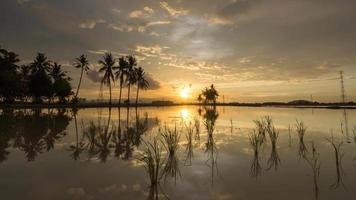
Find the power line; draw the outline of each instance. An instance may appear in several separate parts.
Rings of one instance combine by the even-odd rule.
[[[346,103],[346,94],[344,84],[344,76],[343,71],[340,71],[340,75],[341,87],[341,97],[342,103]]]

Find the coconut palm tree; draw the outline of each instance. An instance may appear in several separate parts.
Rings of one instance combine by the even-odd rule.
[[[32,75],[38,72],[48,72],[50,69],[51,65],[51,61],[47,59],[47,57],[42,53],[38,53],[34,61],[30,64],[31,68]]]
[[[99,63],[102,67],[99,69],[99,73],[104,73],[103,79],[102,79],[101,83],[106,85],[109,86],[109,90],[110,96],[109,104],[111,107],[112,103],[112,87],[111,83],[115,81],[114,76],[114,70],[116,69],[115,64],[116,62],[111,53],[106,53],[103,58],[103,60],[100,60]]]
[[[142,67],[137,67],[139,68],[135,68],[136,82],[137,86],[136,99],[136,107],[138,103],[139,91],[141,89],[145,90],[148,89],[149,85],[149,83],[146,78],[145,75],[145,73]]]
[[[115,73],[116,79],[119,80],[119,88],[120,86],[119,95],[119,105],[121,105],[121,102],[122,90],[126,75],[127,75],[126,71],[128,67],[128,63],[126,59],[124,57],[120,57],[119,60],[119,64]]]
[[[130,91],[131,85],[135,84],[136,80],[136,77],[135,70],[134,70],[137,65],[137,63],[136,58],[132,56],[128,56],[127,58],[128,64],[126,71],[126,80],[128,88],[128,99],[127,101],[129,105],[130,101]]]
[[[89,62],[86,55],[82,54],[84,55],[79,56],[81,57],[76,58],[74,64],[73,64],[75,68],[80,68],[81,70],[81,74],[80,79],[79,81],[77,90],[75,95],[75,99],[77,99],[79,92],[79,91],[81,84],[83,74],[84,70],[86,73],[89,69]]]
[[[199,94],[197,99],[200,104],[203,100],[202,95],[203,94]]]
[[[205,99],[204,98],[204,103],[213,103],[214,107],[216,105],[216,101],[219,95],[213,84],[209,87],[211,88],[206,88],[202,91],[202,95],[203,95]]]
[[[69,77],[67,77],[66,71],[62,71],[62,66],[56,62],[54,62],[52,66],[52,68],[49,73],[49,76],[53,78],[54,81],[62,79],[70,81],[72,79]]]

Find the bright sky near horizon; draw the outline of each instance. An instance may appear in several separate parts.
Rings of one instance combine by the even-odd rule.
[[[345,84],[348,100],[355,100],[356,70],[356,1],[352,0],[177,0],[162,1],[153,0],[0,0],[0,20],[1,24],[0,45],[4,48],[18,53],[24,62],[30,62],[38,52],[44,52],[52,60],[60,62],[73,78],[72,85],[76,87],[81,72],[70,66],[74,59],[83,53],[88,55],[92,69],[84,79],[80,96],[90,99],[98,99],[100,86],[97,60],[106,52],[111,51],[116,57],[133,53],[138,59],[140,63],[149,74],[151,89],[141,95],[145,98],[184,101],[195,99],[200,90],[214,83],[220,94],[225,96],[225,101],[255,102],[266,101],[287,101],[295,99],[310,99],[312,94],[314,100],[323,101],[340,101],[339,71],[343,70],[345,74]],[[115,86],[114,95],[118,96],[118,90]]]

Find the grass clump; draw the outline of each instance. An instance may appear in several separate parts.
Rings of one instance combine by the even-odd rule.
[[[179,168],[179,161],[176,154],[179,148],[180,134],[175,125],[174,129],[172,129],[165,127],[163,131],[161,131],[162,143],[166,150],[168,154],[168,157],[165,164],[162,174],[165,178],[165,179],[169,176],[170,176],[176,180],[177,176],[177,175],[181,176]]]
[[[144,151],[139,158],[139,161],[143,162],[145,168],[149,176],[150,180],[151,186],[154,186],[158,184],[160,180],[160,177],[161,169],[163,165],[162,153],[162,149],[159,144],[157,139],[155,136],[152,143],[150,142],[144,142],[144,143],[146,147]]]
[[[304,137],[306,133],[307,128],[306,127],[303,122],[300,122],[297,120],[295,125],[296,131],[298,135],[299,139],[299,147],[298,151],[299,157],[305,157],[308,151],[306,146],[304,142]]]
[[[260,152],[261,142],[260,143],[261,138],[259,134],[260,133],[257,133],[255,129],[249,137],[250,143],[252,147],[254,154],[252,155],[254,155],[250,169],[250,175],[253,177],[257,178],[260,174],[262,169],[260,163],[260,155],[259,157]]]

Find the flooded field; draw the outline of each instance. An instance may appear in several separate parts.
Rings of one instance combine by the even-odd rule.
[[[160,108],[108,108],[72,110],[68,109],[58,110],[0,110],[0,192],[2,200],[23,199],[49,199],[53,200],[74,199],[238,199],[248,200],[261,199],[267,200],[302,199],[356,199],[356,175],[356,110],[300,109],[284,108],[212,107],[179,106]]]

